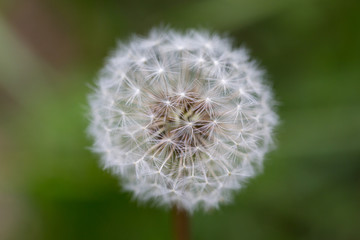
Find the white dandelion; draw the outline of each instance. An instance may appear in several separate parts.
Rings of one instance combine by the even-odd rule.
[[[277,116],[273,110],[273,99],[271,89],[264,82],[263,71],[259,70],[255,62],[250,60],[245,48],[233,49],[229,40],[207,32],[191,30],[184,34],[175,31],[158,29],[152,31],[147,38],[133,37],[128,44],[121,44],[109,58],[97,82],[95,91],[90,95],[91,121],[89,132],[95,140],[93,150],[101,155],[103,166],[121,178],[124,188],[132,192],[141,201],[152,200],[160,205],[175,206],[190,211],[199,208],[207,209],[216,208],[221,203],[229,202],[234,191],[243,187],[247,180],[255,175],[262,166],[264,155],[272,144],[272,131],[277,122]]]

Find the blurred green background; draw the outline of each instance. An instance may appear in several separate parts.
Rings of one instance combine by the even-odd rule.
[[[0,11],[0,239],[55,239],[168,239],[172,238],[171,213],[161,209],[139,204],[131,199],[131,194],[121,192],[117,179],[99,168],[98,158],[87,149],[92,144],[86,135],[86,96],[90,91],[88,85],[93,82],[108,53],[115,45],[117,39],[126,40],[132,33],[145,34],[151,27],[166,23],[177,29],[203,27],[233,36],[235,45],[244,44],[250,48],[252,54],[268,72],[268,76],[273,85],[279,105],[279,112],[282,122],[277,131],[277,150],[268,155],[264,172],[249,182],[248,187],[236,195],[234,203],[208,213],[196,212],[191,221],[193,239],[360,239],[360,1],[338,0],[252,0],[148,1],[142,0],[106,1],[84,0],[1,0]]]

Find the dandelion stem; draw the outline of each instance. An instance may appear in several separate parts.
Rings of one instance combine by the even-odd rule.
[[[174,235],[174,239],[177,240],[189,240],[190,238],[190,234],[189,217],[188,212],[187,214],[186,210],[180,209],[175,206],[174,206],[172,210],[173,225]]]

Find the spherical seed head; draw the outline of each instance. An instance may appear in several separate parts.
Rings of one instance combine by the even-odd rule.
[[[247,179],[255,175],[257,169],[261,168],[264,156],[272,142],[272,131],[277,122],[277,116],[272,109],[273,102],[271,90],[264,82],[263,73],[249,57],[246,49],[232,49],[229,40],[207,32],[189,31],[185,34],[168,30],[153,30],[147,38],[133,37],[128,44],[121,44],[109,58],[97,82],[96,90],[90,95],[91,119],[89,130],[95,141],[93,150],[101,155],[103,166],[121,177],[124,188],[132,192],[141,201],[153,200],[159,204],[169,206],[174,205],[191,211],[199,207],[210,209],[230,200],[233,190],[240,189]]]

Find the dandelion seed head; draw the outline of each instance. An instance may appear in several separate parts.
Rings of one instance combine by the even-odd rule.
[[[272,145],[272,132],[277,123],[277,116],[273,109],[273,99],[271,89],[265,82],[263,73],[249,57],[245,48],[233,49],[229,40],[207,32],[193,30],[183,33],[170,30],[154,29],[147,38],[133,37],[128,44],[121,44],[108,59],[97,81],[95,91],[88,97],[91,111],[91,123],[88,130],[94,141],[93,150],[100,154],[104,168],[109,169],[120,178],[125,189],[131,191],[138,200],[145,201],[151,200],[160,205],[181,207],[191,212],[199,208],[206,209],[217,208],[219,204],[229,202],[234,191],[243,187],[248,179],[254,176],[262,166],[264,155]]]

